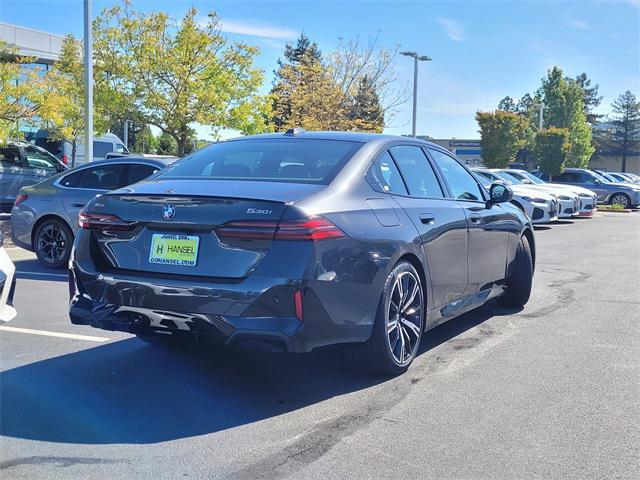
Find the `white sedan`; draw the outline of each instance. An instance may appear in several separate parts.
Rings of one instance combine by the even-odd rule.
[[[519,185],[509,185],[513,193],[512,203],[522,210],[531,220],[533,224],[539,224],[552,222],[558,220],[558,213],[559,205],[558,201],[554,195],[532,189]],[[479,181],[487,188],[494,182],[508,183],[488,170],[484,169],[472,169]]]
[[[591,190],[581,187],[567,184],[551,183],[546,182],[527,171],[515,169],[506,169],[502,171],[521,181],[520,184],[525,184],[544,189],[548,191],[567,191],[572,193],[578,195],[580,204],[578,212],[580,216],[591,216],[596,209],[597,201],[597,194]]]
[[[557,198],[559,205],[558,218],[567,218],[579,214],[580,202],[578,195],[564,188],[542,188],[529,182],[524,182],[508,173],[503,169],[491,169],[490,172],[497,177],[510,186],[519,185],[533,191],[542,192],[553,195]]]

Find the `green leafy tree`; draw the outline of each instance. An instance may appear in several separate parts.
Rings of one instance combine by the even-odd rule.
[[[536,133],[533,149],[533,154],[541,170],[552,177],[559,175],[563,172],[569,148],[568,139],[569,133],[567,129],[563,129],[552,127],[541,130]]]
[[[347,115],[347,102],[342,91],[334,82],[329,71],[320,61],[313,58],[311,53],[306,53],[298,62],[285,64],[279,69],[278,78],[271,95],[273,101],[272,108],[273,115],[272,120],[276,127],[281,130],[297,127],[301,127],[310,130],[348,130],[350,126]]]
[[[591,125],[587,122],[585,114],[583,110],[576,110],[572,119],[570,128],[568,130],[568,146],[566,164],[567,167],[582,168],[586,168],[591,158],[595,151],[595,147],[593,145]]]
[[[597,124],[602,115],[594,113],[594,109],[600,105],[603,97],[598,95],[599,85],[595,85],[591,86],[591,80],[588,78],[586,73],[582,73],[573,80],[582,90],[582,96],[584,111],[587,121],[592,125]]]
[[[630,153],[640,148],[640,102],[631,91],[628,90],[616,99],[612,105],[613,113],[611,121],[613,128],[611,134],[611,146],[613,151],[622,157],[621,170],[626,173],[626,162]]]
[[[518,111],[517,106],[513,99],[509,96],[505,96],[499,103],[498,106],[498,110],[506,112],[510,112],[514,113]]]
[[[517,153],[527,144],[530,128],[530,124],[527,118],[512,112],[498,110],[494,112],[477,112],[476,119],[480,128],[483,164],[491,168],[505,168],[514,161]]]
[[[287,62],[292,63],[299,63],[307,61],[321,61],[322,57],[322,54],[316,42],[310,40],[303,31],[294,45],[287,43],[285,46],[284,56]]]
[[[302,87],[301,78],[296,78],[301,76],[304,66],[322,62],[322,55],[316,43],[311,41],[303,32],[294,45],[287,43],[284,52],[284,60],[278,60],[278,69],[274,72],[275,76],[273,86],[270,93],[271,105],[271,112],[270,121],[276,130],[283,130],[287,126],[291,125],[292,106],[293,96],[298,94],[297,86]]]
[[[72,152],[71,165],[75,167],[77,146],[85,131],[85,92],[83,58],[81,52],[81,43],[69,34],[63,41],[59,59],[45,77],[45,89],[40,110],[40,116],[46,124],[52,138],[69,141],[72,145]],[[100,114],[101,108],[97,103],[94,112],[94,132],[101,133],[106,130],[106,117]]]
[[[384,128],[384,111],[374,84],[369,77],[366,75],[359,79],[357,92],[353,100],[353,105],[351,109],[350,117],[356,130],[371,131],[381,133]]]
[[[576,83],[566,79],[562,70],[558,67],[554,67],[542,81],[541,94],[545,106],[544,113],[544,127],[570,128],[578,110],[583,111],[583,94],[582,90]]]
[[[129,105],[129,109],[140,113],[142,123],[155,126],[175,140],[179,157],[185,154],[190,137],[191,124],[211,125],[214,129],[226,128],[237,129],[244,133],[253,133],[269,130],[265,122],[268,109],[266,98],[256,93],[263,80],[263,71],[253,65],[258,51],[257,47],[242,43],[231,43],[222,35],[216,13],[210,13],[206,21],[199,20],[197,9],[191,7],[181,19],[176,20],[161,12],[144,12],[133,10],[129,0],[104,10],[94,23],[96,62],[113,91],[119,92]]]
[[[41,102],[42,84],[35,69],[22,69],[22,65],[31,62],[33,58],[17,56],[15,48],[0,40],[0,141],[17,135],[20,122],[29,122],[37,115]]]
[[[130,151],[137,153],[150,154],[156,153],[157,145],[158,141],[148,125],[144,125],[138,130],[133,141],[130,140]]]
[[[158,138],[156,143],[157,147],[156,148],[157,154],[162,155],[176,155],[177,148],[177,144],[175,138],[167,132],[163,132]]]
[[[277,131],[297,126],[315,130],[352,130],[381,132],[387,119],[396,107],[406,99],[394,86],[397,82],[394,60],[396,52],[378,47],[377,36],[366,43],[355,40],[340,44],[336,50],[329,53],[325,59],[314,42],[310,40],[302,34],[295,45],[287,45],[283,61],[279,61],[279,67],[275,73],[274,83],[271,92],[272,107],[270,121]]]
[[[586,111],[583,98],[592,94],[585,94],[584,86],[588,87],[590,82],[586,79],[586,75],[577,77],[581,81],[575,81],[565,77],[560,68],[554,67],[542,81],[541,93],[545,106],[544,125],[548,127],[564,128],[568,129],[567,165],[574,167],[584,167],[588,165],[589,161],[595,150],[593,145],[591,125],[587,122]]]

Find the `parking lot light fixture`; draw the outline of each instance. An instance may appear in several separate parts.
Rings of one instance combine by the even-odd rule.
[[[401,51],[400,54],[406,56],[412,57],[414,60],[414,71],[413,94],[413,102],[412,125],[412,136],[416,138],[416,126],[417,104],[417,88],[418,66],[418,61],[433,61],[430,57],[423,55],[418,55],[418,53],[414,51]]]

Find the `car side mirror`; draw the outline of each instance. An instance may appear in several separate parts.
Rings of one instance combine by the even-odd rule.
[[[599,185],[602,183],[601,180],[597,179],[594,179],[594,184]]]
[[[521,182],[523,184],[532,184],[533,182],[531,180],[527,179],[522,179]]]
[[[493,183],[489,189],[490,199],[487,203],[489,207],[493,204],[508,202],[513,198],[513,193],[510,187],[503,183]]]

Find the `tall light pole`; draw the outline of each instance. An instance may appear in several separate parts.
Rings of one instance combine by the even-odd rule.
[[[412,135],[414,137],[416,137],[416,126],[417,104],[417,91],[418,69],[418,61],[431,61],[432,59],[427,56],[421,56],[416,53],[418,52],[410,51],[401,51],[400,54],[406,56],[413,57],[414,61],[414,73],[413,96]]]
[[[84,0],[84,63],[85,103],[85,143],[84,154],[85,162],[89,161],[93,161],[93,57],[92,34],[92,0]]]
[[[543,126],[543,117],[544,113],[545,105],[542,101],[539,105],[538,103],[539,111],[539,130],[542,130]]]

